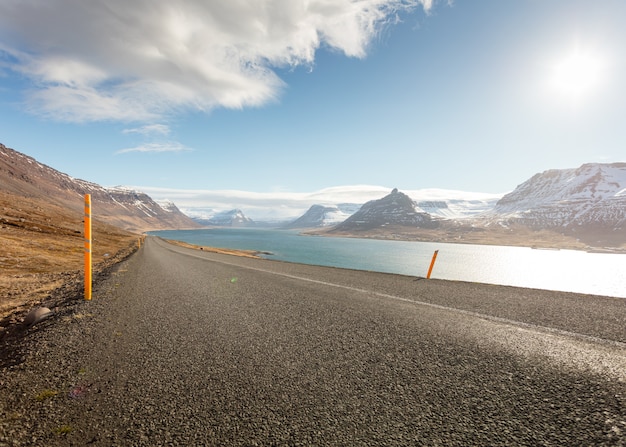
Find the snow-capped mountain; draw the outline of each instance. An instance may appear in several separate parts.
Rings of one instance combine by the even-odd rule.
[[[413,211],[420,213],[429,213],[433,218],[456,219],[465,219],[473,217],[492,209],[502,196],[501,194],[471,193],[459,191],[435,189],[424,189],[404,192],[413,202]],[[312,228],[330,226],[341,223],[359,210],[362,204],[354,203],[341,203],[337,204],[314,204],[301,216],[287,225],[286,228]],[[357,187],[346,187],[346,191],[342,193],[339,187],[331,189],[344,199],[348,193],[355,193]],[[364,187],[363,192],[359,193],[358,198],[379,191],[373,187]],[[387,193],[389,189],[380,191],[380,197]],[[324,198],[328,202],[331,198]]]
[[[438,222],[427,213],[420,210],[417,205],[410,197],[394,188],[391,193],[380,199],[367,202],[355,213],[343,222],[334,227],[333,231],[360,231],[389,226],[407,226],[423,228],[434,228],[438,226]]]
[[[501,195],[485,195],[480,198],[460,198],[448,197],[425,199],[423,197],[424,193],[412,195],[408,193],[415,201],[415,196],[423,198],[421,200],[416,200],[416,205],[418,209],[433,216],[448,219],[465,219],[474,217],[488,211],[492,210],[497,202],[501,197]]]
[[[574,229],[578,227],[592,227],[618,229],[626,228],[626,163],[600,164],[584,164],[575,169],[549,170],[538,174],[521,184],[512,192],[504,196],[486,216],[503,221],[519,223],[534,228],[555,228]]]
[[[240,209],[234,209],[229,211],[219,212],[208,218],[194,218],[195,221],[203,225],[211,226],[234,227],[241,227],[254,226],[254,221],[246,216]]]
[[[191,218],[196,221],[208,220],[220,212],[220,211],[214,209],[210,207],[185,207],[178,205],[176,205],[183,213]]]
[[[165,211],[172,213],[180,213],[181,211],[175,204],[175,203],[167,199],[162,199],[164,200],[155,200],[156,203]]]
[[[328,206],[318,205],[312,205],[305,214],[284,227],[293,229],[298,228],[314,228],[330,226],[340,223],[344,221],[358,210],[361,206],[357,204],[339,204],[337,205]]]

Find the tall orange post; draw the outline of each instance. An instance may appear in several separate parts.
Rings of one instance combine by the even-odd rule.
[[[85,300],[91,300],[92,296],[92,235],[91,212],[91,194],[85,194],[84,213],[84,259],[85,281],[84,289],[85,291]]]
[[[435,250],[429,267],[427,275],[427,279],[431,279],[430,278],[436,259],[438,254],[438,250]]]

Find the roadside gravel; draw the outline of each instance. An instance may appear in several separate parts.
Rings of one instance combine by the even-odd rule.
[[[145,247],[96,284],[92,302],[74,301],[59,308],[55,317],[29,329],[15,350],[4,355],[0,383],[0,446],[54,445],[447,445],[626,445],[626,354],[625,341],[626,302],[607,298],[464,283],[424,280],[401,276],[312,267],[205,253],[174,247],[149,237]]]

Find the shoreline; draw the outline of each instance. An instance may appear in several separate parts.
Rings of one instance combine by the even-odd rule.
[[[547,243],[538,243],[534,241],[514,240],[497,240],[481,238],[468,239],[460,239],[448,237],[438,237],[429,233],[423,234],[420,232],[413,234],[385,233],[368,232],[361,234],[357,234],[349,232],[341,232],[331,233],[327,230],[315,228],[301,229],[299,234],[304,236],[327,237],[342,237],[346,238],[411,242],[443,243],[450,244],[494,246],[513,247],[522,247],[540,250],[572,250],[590,253],[619,254],[626,254],[626,248],[616,247],[596,247],[584,244],[580,242],[572,243],[567,241]]]
[[[259,259],[296,265],[359,271],[360,272],[381,273],[393,275],[413,277],[417,279],[425,279],[425,276],[421,276],[416,274],[372,269],[364,269],[347,266],[308,263],[291,260],[277,259],[262,255],[272,255],[272,252],[250,250],[218,248],[198,245],[185,242],[168,239],[163,239],[157,236],[154,236],[168,243],[178,246],[207,252]],[[502,282],[490,282],[457,278],[438,278],[436,277],[432,279],[443,281],[448,281],[456,283],[460,282],[479,285],[501,287],[511,287],[528,290],[535,290],[560,293],[569,293],[590,296],[596,296],[622,300],[626,300],[626,296],[621,295],[589,291],[574,290],[570,290],[566,288],[551,288],[535,286],[534,287],[512,283]],[[532,250],[540,250],[554,251],[565,250],[580,251],[582,250],[544,248],[521,246],[512,246],[510,247],[525,248]],[[466,243],[465,245],[481,245],[490,246],[487,244],[474,244]],[[440,242],[443,244],[455,244],[450,242]],[[307,235],[310,236],[319,236],[317,235]],[[361,239],[355,236],[356,239]]]
[[[264,259],[257,255],[261,254],[267,254],[269,253],[252,250],[229,249],[225,248],[220,248],[198,245],[172,239],[167,239],[161,238],[170,244],[192,249],[214,253],[243,257],[258,259]]]

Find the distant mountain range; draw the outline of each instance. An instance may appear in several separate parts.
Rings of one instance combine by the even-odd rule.
[[[173,203],[167,203],[164,208],[144,193],[123,187],[106,188],[91,182],[73,178],[39,162],[32,158],[0,144],[0,191],[14,198],[14,203],[19,207],[20,197],[42,200],[42,206],[49,202],[83,214],[84,194],[91,194],[93,214],[94,218],[123,229],[137,231],[182,228],[197,228],[201,226],[179,211]]]
[[[454,242],[460,240],[469,233],[473,233],[472,240],[479,243],[494,239],[502,241],[523,235],[524,240],[540,240],[542,245],[550,246],[567,239],[594,247],[613,247],[626,248],[626,163],[587,164],[576,169],[550,170],[536,175],[499,200],[492,209],[463,218],[452,219],[440,217],[443,213],[432,214],[424,212],[427,207],[395,189],[387,196],[364,204],[359,211],[341,223],[326,231],[327,233],[350,234],[362,237],[373,236],[381,237],[402,233],[407,237],[426,239],[429,235],[424,229],[432,230],[429,236]],[[447,208],[447,202],[434,203],[429,209],[441,210]]]
[[[499,198],[493,197],[474,198],[463,197],[463,193],[434,190],[412,191],[412,197],[395,189],[384,197],[361,204],[314,204],[303,215],[289,222],[279,223],[274,222],[275,226],[288,229],[317,229],[324,234],[355,235],[361,237],[386,237],[443,240],[454,242],[490,243],[491,239],[502,243],[517,238],[516,244],[547,246],[554,245],[582,247],[626,247],[626,163],[587,164],[575,169],[550,170],[537,174],[521,184],[513,191]],[[261,223],[245,217],[241,210],[234,210],[208,219],[195,219],[204,224],[227,226],[257,226]]]
[[[354,193],[358,186],[328,188],[323,203],[312,204],[304,213],[297,217],[278,219],[274,217],[270,218],[261,216],[254,219],[247,217],[242,209],[234,209],[226,211],[218,211],[210,207],[189,207],[181,208],[183,212],[204,225],[215,225],[216,219],[222,221],[220,214],[242,214],[247,221],[242,225],[238,222],[238,226],[266,227],[291,229],[312,228],[322,228],[339,224],[358,211],[365,202],[357,203],[340,202],[336,203],[329,203],[329,196],[336,192],[338,197],[344,199],[348,196],[370,196],[378,194],[381,198],[388,190],[378,187],[362,187],[366,188],[376,188],[376,192],[371,189],[365,189],[359,194]],[[434,218],[461,219],[478,215],[493,208],[502,195],[487,194],[435,189],[402,192],[415,202],[416,212],[427,213]],[[259,204],[254,204],[255,212],[259,212]],[[227,221],[222,223],[226,226],[230,226]]]
[[[218,213],[239,208],[248,218],[254,219],[255,226],[271,226],[275,228],[294,223],[294,228],[308,227],[312,224],[305,222],[321,211],[321,207],[325,207],[324,217],[315,217],[320,221],[313,225],[325,226],[337,224],[356,212],[366,202],[380,198],[389,193],[391,188],[367,185],[353,185],[332,187],[309,193],[284,194],[258,193],[239,191],[208,191],[200,193],[201,198],[193,199],[186,195],[180,202],[176,202],[181,211],[192,218],[207,221]],[[493,209],[496,203],[505,194],[495,194],[436,189],[402,190],[402,192],[416,202],[421,212],[427,212],[433,216],[452,219],[469,217]],[[293,223],[309,211],[312,213],[302,222]],[[164,192],[155,187],[155,195],[165,198]]]
[[[510,244],[521,245],[591,247],[614,247],[626,249],[626,163],[587,164],[575,169],[550,170],[537,174],[521,184],[513,191],[501,197],[486,195],[479,196],[456,191],[426,190],[404,192],[394,189],[385,196],[362,204],[345,203],[313,205],[298,218],[281,222],[252,221],[240,208],[221,212],[204,208],[192,218],[182,213],[172,201],[156,202],[144,193],[123,187],[109,188],[71,177],[0,144],[0,191],[18,205],[20,197],[35,198],[81,212],[84,194],[91,193],[95,217],[120,228],[138,231],[163,229],[198,228],[202,226],[228,226],[232,227],[269,226],[291,229],[317,230],[323,234],[459,242]]]

